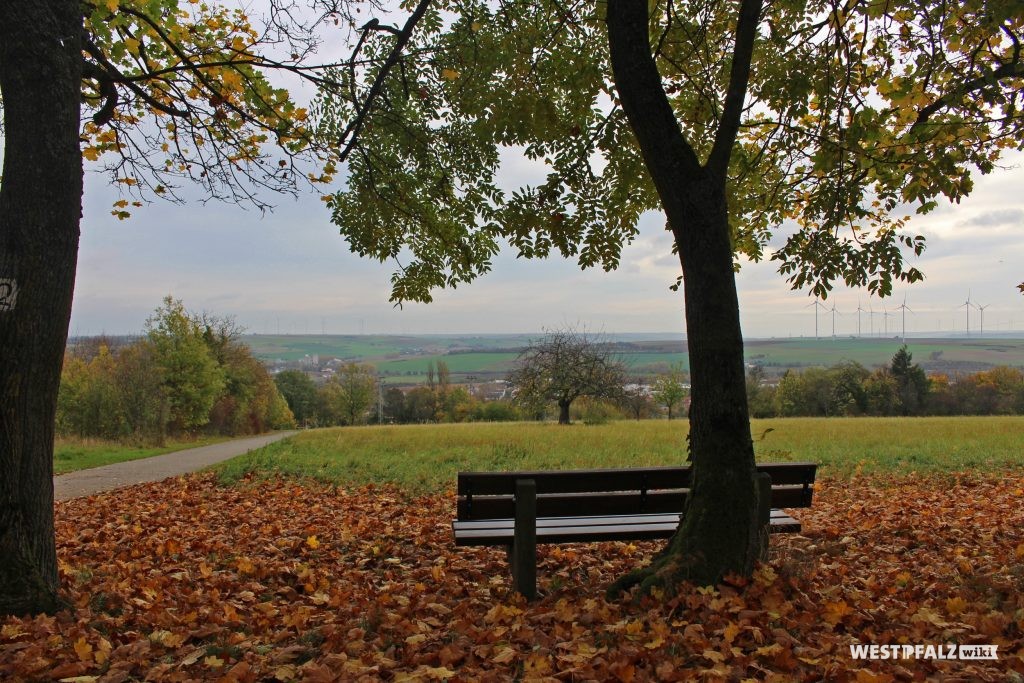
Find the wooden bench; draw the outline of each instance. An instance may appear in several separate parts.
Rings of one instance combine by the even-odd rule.
[[[622,540],[667,539],[676,531],[690,486],[690,467],[648,467],[642,468],[553,471],[492,472],[459,472],[457,484],[457,519],[452,522],[456,546],[481,546],[502,545],[508,548],[515,590],[532,599],[536,594],[536,544]],[[817,464],[808,462],[757,464],[762,501],[760,514],[771,533],[800,532],[801,523],[778,508],[805,508],[811,505]]]

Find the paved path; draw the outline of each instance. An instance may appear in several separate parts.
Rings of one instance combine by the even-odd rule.
[[[182,475],[243,454],[296,433],[295,430],[224,442],[207,446],[177,451],[157,456],[82,470],[54,477],[55,500],[60,501],[141,483],[157,481],[170,477]]]

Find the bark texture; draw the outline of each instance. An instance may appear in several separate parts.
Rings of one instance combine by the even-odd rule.
[[[0,614],[23,614],[52,611],[60,607],[54,534],[52,462],[56,401],[70,315],[77,256],[82,189],[82,165],[79,145],[82,19],[80,5],[73,0],[0,3],[0,90],[2,94],[5,134],[3,177],[0,192],[0,426]]]
[[[634,571],[610,586],[612,596],[639,584],[643,593],[656,586],[671,589],[682,580],[711,585],[730,573],[749,575],[764,549],[758,520],[754,457],[746,398],[742,341],[725,191],[725,163],[715,161],[716,155],[704,166],[684,137],[667,98],[650,48],[646,0],[609,0],[607,17],[612,65],[617,91],[661,200],[678,247],[683,274],[692,394],[690,413],[690,457],[693,469],[693,485],[679,530],[651,565]]]

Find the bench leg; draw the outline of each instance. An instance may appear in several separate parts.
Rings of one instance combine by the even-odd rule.
[[[510,557],[514,589],[530,601],[536,597],[536,517],[537,513],[536,496],[536,485],[534,479],[516,480],[515,509],[515,523],[513,544],[511,548]]]
[[[772,495],[771,478],[767,472],[755,473],[755,481],[758,496],[757,509],[761,549],[761,561],[765,561],[767,557],[770,533],[771,513],[771,499]]]

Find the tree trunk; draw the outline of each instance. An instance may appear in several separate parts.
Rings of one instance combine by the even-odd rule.
[[[702,166],[681,131],[666,96],[649,46],[647,4],[642,0],[610,0],[607,15],[612,64],[617,91],[663,205],[678,248],[684,279],[687,334],[691,372],[690,451],[694,480],[679,530],[652,564],[624,576],[608,589],[612,596],[639,584],[641,594],[656,586],[672,589],[682,579],[708,585],[731,573],[749,575],[762,550],[762,536],[758,521],[754,458],[746,399],[742,341],[725,191],[725,175]]]
[[[559,412],[559,425],[566,425],[570,424],[570,414],[569,409],[572,401],[558,400]]]
[[[0,325],[0,539],[0,614],[22,614],[56,610],[60,607],[53,518],[52,462],[56,401],[72,303],[81,211],[82,169],[79,145],[82,19],[79,4],[73,0],[0,3],[0,79],[5,125],[5,149],[0,201]]]

